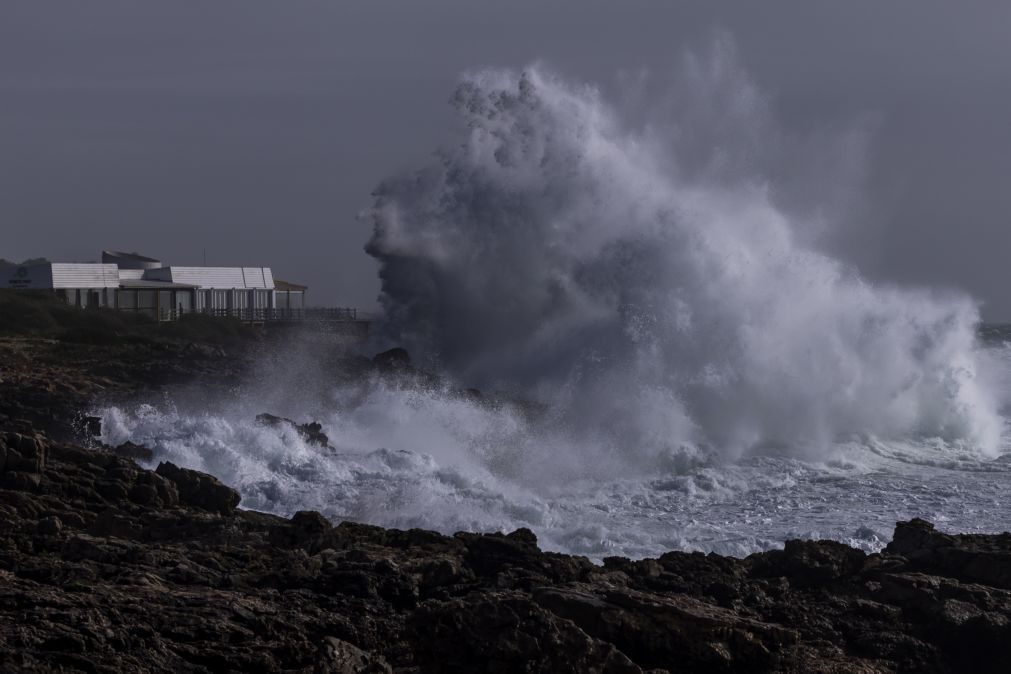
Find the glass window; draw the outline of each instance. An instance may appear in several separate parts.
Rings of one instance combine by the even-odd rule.
[[[156,307],[157,298],[156,291],[152,290],[138,290],[137,304],[138,308],[147,309],[155,309]]]
[[[118,305],[120,309],[132,310],[137,308],[137,290],[124,290],[122,289],[118,291]]]

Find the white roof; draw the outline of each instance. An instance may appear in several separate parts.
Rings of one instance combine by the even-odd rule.
[[[44,263],[30,266],[12,267],[0,273],[0,287],[58,289],[68,288],[77,289],[119,288],[119,275],[117,265],[97,263]]]
[[[187,267],[173,266],[142,270],[138,269],[121,269],[114,263],[57,263],[56,262],[0,269],[0,288],[44,288],[48,289],[75,288],[102,288],[141,287],[140,281],[171,283],[206,289],[274,289],[275,285],[271,269],[267,267]]]
[[[230,289],[234,288],[257,289],[274,289],[274,282],[271,269],[267,267],[189,267],[171,266],[146,271],[143,278],[191,285],[207,289]]]

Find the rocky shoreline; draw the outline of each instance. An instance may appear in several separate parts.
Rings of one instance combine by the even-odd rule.
[[[542,552],[532,532],[442,535],[422,530],[398,531],[351,523],[332,524],[316,512],[302,512],[288,519],[241,509],[237,493],[211,476],[164,463],[152,472],[135,463],[145,448],[86,446],[89,420],[82,414],[94,400],[155,394],[164,387],[199,380],[226,387],[239,381],[250,360],[207,345],[149,341],[82,344],[28,338],[0,340],[0,671],[319,672],[450,672],[835,671],[1005,671],[1011,652],[1011,535],[945,535],[923,520],[897,523],[894,539],[881,554],[870,555],[833,541],[790,541],[784,549],[740,559],[675,551],[647,561],[608,557],[601,566],[580,557]],[[370,365],[382,369],[410,367],[389,356]],[[295,423],[269,414],[262,423]]]

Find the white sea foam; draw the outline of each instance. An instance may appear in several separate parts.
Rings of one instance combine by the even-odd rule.
[[[419,527],[443,531],[507,531],[523,525],[536,531],[543,547],[601,558],[608,555],[654,556],[670,549],[699,550],[741,555],[781,546],[789,537],[834,538],[872,552],[887,543],[896,520],[919,516],[936,521],[943,529],[959,531],[1000,531],[1011,516],[1011,499],[1007,499],[1011,462],[987,459],[968,447],[941,440],[884,441],[871,437],[837,444],[818,461],[776,456],[757,456],[730,462],[712,454],[679,464],[657,465],[650,475],[601,477],[597,471],[549,472],[551,480],[522,469],[537,447],[542,454],[577,452],[554,436],[542,436],[516,413],[440,391],[408,391],[375,382],[357,391],[355,403],[333,402],[330,415],[317,415],[337,449],[333,453],[309,446],[290,428],[256,425],[258,394],[218,404],[212,412],[183,411],[171,405],[102,408],[104,442],[115,445],[130,439],[154,450],[152,466],[163,460],[212,473],[242,493],[242,506],[288,516],[302,509],[318,510],[335,520],[347,519],[401,528]],[[531,461],[546,470],[557,468],[551,461]]]

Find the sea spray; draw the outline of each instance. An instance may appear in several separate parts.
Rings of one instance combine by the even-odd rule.
[[[464,383],[534,396],[555,409],[554,423],[571,439],[573,465],[596,465],[602,457],[616,457],[633,472],[665,455],[702,447],[729,458],[768,452],[817,457],[848,437],[939,437],[993,452],[1001,431],[994,401],[977,378],[975,302],[961,295],[871,285],[854,269],[799,241],[806,224],[778,205],[768,177],[743,173],[730,143],[743,141],[735,129],[699,130],[713,142],[709,159],[692,158],[691,171],[665,152],[678,144],[657,142],[657,128],[627,125],[597,88],[570,82],[538,65],[523,71],[481,70],[466,75],[453,100],[462,121],[459,143],[443,150],[432,167],[387,181],[377,190],[367,251],[380,263],[385,334]],[[729,86],[747,88],[742,95],[724,91],[723,100],[746,120],[754,94],[744,77],[723,78]]]

